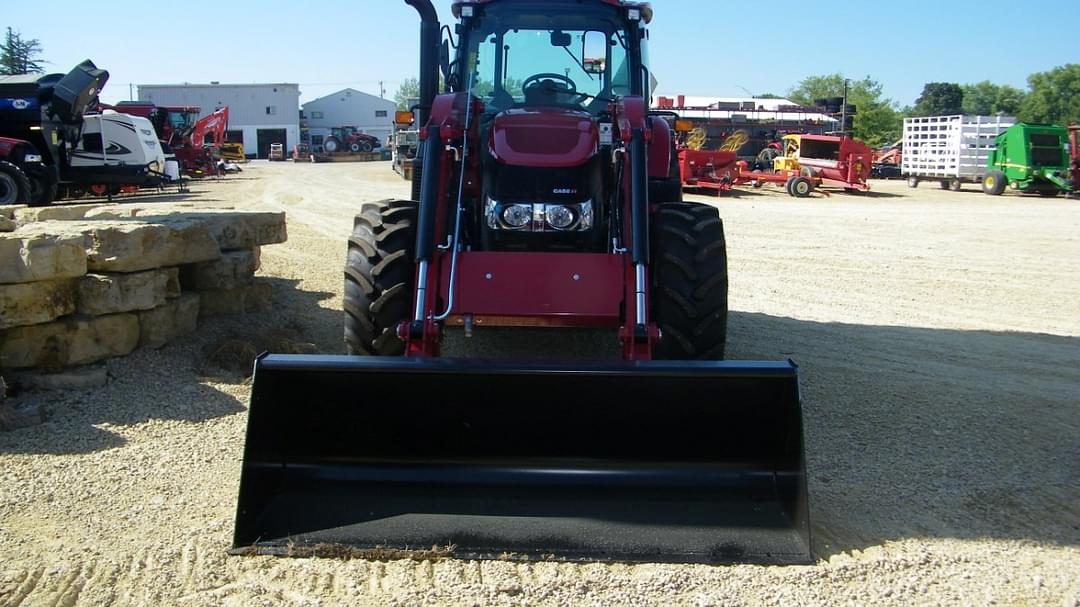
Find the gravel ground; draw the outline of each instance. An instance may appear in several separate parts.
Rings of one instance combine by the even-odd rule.
[[[275,283],[273,311],[205,323],[199,335],[107,364],[113,380],[105,387],[81,392],[20,395],[19,403],[45,406],[46,424],[0,434],[0,605],[777,605],[1080,605],[1080,202],[1011,196],[989,198],[976,191],[952,192],[878,182],[872,195],[795,200],[765,188],[715,200],[726,222],[732,274],[729,353],[732,358],[794,358],[801,366],[813,532],[818,563],[809,567],[707,566],[438,561],[431,562],[228,557],[249,386],[208,366],[205,353],[226,339],[298,339],[326,352],[340,352],[341,265],[352,216],[361,201],[407,196],[407,187],[385,163],[299,165],[254,163],[237,177],[193,185],[193,199],[207,205],[289,212],[289,243],[264,248],[262,273]],[[580,341],[559,339],[554,346],[576,351]]]

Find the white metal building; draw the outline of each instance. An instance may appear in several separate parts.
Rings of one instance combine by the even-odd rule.
[[[332,127],[353,126],[359,131],[377,137],[384,145],[393,130],[393,123],[396,106],[394,101],[385,99],[350,88],[334,93],[303,104],[303,110],[311,145],[320,146],[326,136],[330,135]]]
[[[227,141],[242,143],[248,157],[266,158],[271,143],[282,143],[287,151],[300,142],[299,105],[299,85],[295,83],[239,84],[223,84],[212,82],[208,84],[138,84],[138,99],[160,106],[196,106],[200,108],[200,118],[228,105],[230,114]]]

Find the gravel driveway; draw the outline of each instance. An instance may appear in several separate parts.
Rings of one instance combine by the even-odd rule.
[[[112,380],[106,387],[82,392],[24,394],[18,401],[46,407],[46,424],[0,434],[0,605],[695,605],[1077,605],[1080,600],[1080,202],[1010,196],[993,198],[971,191],[910,190],[900,182],[876,182],[872,195],[795,200],[765,188],[715,200],[726,223],[731,263],[730,358],[793,359],[800,363],[816,565],[805,567],[647,565],[441,561],[370,561],[229,556],[249,386],[208,364],[206,354],[225,339],[298,339],[326,352],[341,352],[341,269],[352,216],[361,201],[406,196],[408,189],[386,163],[297,165],[254,162],[240,175],[191,187],[199,204],[289,212],[289,243],[264,248],[262,274],[274,283],[274,310],[241,318],[211,320],[194,336],[108,364]],[[577,350],[584,345],[555,336],[550,347]],[[497,335],[484,348],[512,348]]]

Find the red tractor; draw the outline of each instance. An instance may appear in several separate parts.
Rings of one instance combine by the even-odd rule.
[[[714,206],[682,201],[672,130],[665,119],[649,112],[648,5],[620,0],[475,0],[455,2],[457,57],[440,62],[440,25],[430,0],[405,0],[421,14],[420,146],[414,171],[415,199],[363,204],[356,216],[345,268],[345,340],[349,356],[267,354],[256,362],[234,538],[237,553],[337,553],[341,544],[369,551],[447,547],[455,557],[655,561],[806,563],[812,561],[796,365],[791,362],[725,362],[728,278],[723,225]],[[440,357],[443,336],[523,331],[604,331],[622,360],[488,360]]]
[[[325,139],[323,145],[324,151],[329,154],[344,153],[357,153],[370,152],[382,145],[377,137],[360,132],[354,126],[343,126],[330,129],[332,134]]]

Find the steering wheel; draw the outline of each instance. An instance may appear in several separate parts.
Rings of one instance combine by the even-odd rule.
[[[572,79],[565,75],[556,73],[539,73],[528,77],[522,84],[522,90],[529,88],[530,84],[539,85],[542,80],[547,79],[551,79],[561,81],[567,85],[567,90],[563,91],[554,91],[574,95],[578,94],[576,84]]]

